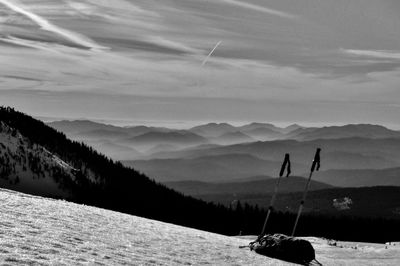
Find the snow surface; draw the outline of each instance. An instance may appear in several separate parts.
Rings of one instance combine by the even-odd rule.
[[[5,263],[9,265],[110,265],[291,265],[291,264],[259,255],[247,249],[238,249],[242,245],[247,245],[251,237],[230,237],[206,232],[88,206],[71,203],[65,201],[42,198],[8,190],[0,189],[0,206],[2,215],[0,217],[0,263]],[[313,244],[316,250],[318,260],[324,265],[400,265],[400,246],[389,246],[386,250],[385,245],[377,244],[343,243],[343,248],[329,246],[325,240],[314,238],[308,238]],[[355,246],[359,246],[357,250],[351,249]]]

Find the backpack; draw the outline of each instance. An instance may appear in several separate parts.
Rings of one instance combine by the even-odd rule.
[[[291,262],[303,264],[307,265],[315,260],[315,251],[313,247],[309,241],[302,239],[287,236],[282,234],[277,234],[271,235],[267,235],[261,236],[255,241],[249,244],[250,250],[254,250],[256,253],[267,256]]]

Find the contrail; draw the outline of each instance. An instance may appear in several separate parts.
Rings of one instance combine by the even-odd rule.
[[[213,53],[216,49],[221,43],[223,41],[219,41],[214,47],[204,60],[203,59],[202,66],[204,66]]]
[[[81,35],[57,26],[51,23],[44,18],[39,16],[34,13],[27,10],[7,0],[0,0],[0,3],[4,5],[12,10],[25,16],[29,18],[43,29],[48,31],[53,32],[73,42],[82,46],[94,49],[106,49],[108,48],[98,45],[89,39]]]
[[[277,10],[249,3],[243,2],[236,0],[221,0],[219,1],[225,2],[229,4],[239,6],[243,8],[249,9],[273,15],[285,18],[293,19],[295,16],[291,14]]]

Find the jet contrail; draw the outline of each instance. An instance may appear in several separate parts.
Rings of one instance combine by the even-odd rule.
[[[46,18],[41,17],[34,13],[27,10],[8,0],[0,0],[0,3],[4,5],[12,10],[25,16],[30,19],[43,29],[57,34],[75,43],[88,48],[95,49],[107,49],[107,48],[96,44],[88,38],[74,32],[64,29],[53,24],[45,19]]]
[[[204,60],[203,59],[202,66],[204,66],[213,53],[216,49],[221,43],[223,41],[219,41],[214,47]]]
[[[266,6],[261,6],[249,3],[243,2],[236,0],[221,0],[219,1],[225,2],[229,4],[238,6],[244,8],[269,14],[285,18],[293,19],[295,16],[291,14],[281,11],[265,7]]]

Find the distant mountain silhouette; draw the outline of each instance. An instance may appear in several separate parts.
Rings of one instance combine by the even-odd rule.
[[[369,169],[347,170],[329,170],[320,172],[316,175],[314,179],[334,186],[341,187],[355,187],[378,186],[400,186],[400,167],[396,168],[382,169]]]
[[[245,132],[245,131],[249,131],[262,128],[267,129],[269,129],[276,132],[279,132],[283,129],[269,123],[264,123],[254,122],[252,123],[237,127],[239,130]]]
[[[205,138],[200,136],[193,133],[183,131],[179,132],[177,131],[175,132],[150,132],[134,137],[130,138],[129,141],[136,143],[141,143],[158,144],[162,143],[169,144],[167,143],[178,144],[203,144],[209,141]]]
[[[324,161],[327,162],[328,169],[378,169],[394,167],[398,166],[400,162],[389,159],[390,155],[386,158],[376,155],[363,155],[360,151],[360,153],[340,151],[333,151],[324,153]]]
[[[281,139],[295,139],[299,136],[297,135],[304,135],[308,133],[310,133],[318,129],[319,128],[314,127],[310,127],[302,128],[300,127],[286,133],[285,135],[281,136]]]
[[[227,123],[208,123],[208,124],[192,127],[194,128],[192,128],[188,130],[204,137],[217,137],[227,133],[234,132],[238,130],[233,126]]]
[[[120,130],[100,129],[93,129],[95,130],[84,131],[75,133],[77,136],[78,134],[81,139],[98,140],[104,139],[111,140],[125,138],[129,137],[131,135],[126,132]]]
[[[110,157],[115,160],[123,160],[128,158],[133,159],[131,160],[140,158],[144,155],[143,154],[135,149],[124,145],[120,145],[115,143],[111,141],[106,140],[102,141],[98,141],[88,141],[87,143],[98,151],[102,153],[102,154],[106,154]]]
[[[243,194],[269,194],[273,193],[276,182],[276,178],[272,178],[267,176],[259,176],[255,177],[251,177],[246,179],[237,180],[234,182],[211,183],[196,181],[189,181],[169,182],[163,183],[167,186],[175,190],[191,196],[208,195],[223,195],[228,194],[232,195]],[[307,180],[302,177],[281,178],[280,191],[281,193],[290,192],[298,192],[303,191]],[[310,191],[315,190],[331,188],[334,187],[317,181],[312,181],[310,185]]]
[[[64,120],[62,121],[57,121],[48,123],[48,125],[70,136],[89,136],[101,138],[106,138],[109,136],[116,136],[120,135],[121,137],[126,136],[130,136],[132,137],[140,135],[151,132],[168,132],[173,130],[167,128],[159,127],[138,126],[126,127],[122,127],[104,124],[90,121],[86,120],[78,120],[70,121]]]
[[[391,130],[385,127],[377,125],[363,124],[339,126],[334,126],[319,128],[314,128],[298,129],[289,133],[283,138],[290,139],[294,139],[304,141],[320,139],[334,139],[355,137],[370,138],[374,139],[383,138],[400,138],[400,132],[398,131]]]
[[[223,146],[206,148],[207,149],[194,149],[172,152],[164,152],[157,154],[153,154],[153,158],[190,158],[206,156],[211,156],[231,154],[248,154],[260,158],[270,160],[279,161],[283,158],[278,157],[278,154],[282,155],[293,147],[297,146],[299,142],[292,140],[283,140],[279,141],[273,141],[246,143]],[[310,146],[310,152],[312,149]]]
[[[215,138],[209,139],[213,142],[223,145],[228,145],[240,143],[252,142],[256,141],[255,139],[244,133],[237,131],[235,132],[229,132]]]
[[[269,128],[253,128],[255,129],[243,130],[242,130],[244,133],[248,135],[257,140],[263,141],[270,140],[278,139],[278,138],[282,137],[282,133]]]
[[[74,139],[85,142],[115,159],[124,160],[126,165],[132,165],[159,181],[177,181],[188,180],[211,181],[217,182],[260,175],[275,175],[284,154],[289,151],[292,159],[294,174],[305,174],[308,170],[312,155],[317,147],[322,148],[322,170],[338,169],[342,170],[377,169],[394,168],[400,166],[400,136],[400,132],[388,129],[382,126],[363,124],[317,128],[305,128],[295,124],[284,128],[277,127],[267,123],[252,123],[237,127],[224,123],[211,123],[186,130],[174,130],[165,128],[140,126],[130,127],[118,127],[87,121],[64,122],[54,123],[59,128],[71,133]],[[361,183],[354,182],[355,185],[387,185],[396,184],[392,182],[372,183],[367,179],[358,179]],[[292,138],[288,140],[256,141],[260,139],[275,139],[277,138]],[[346,179],[345,170],[337,181]]]
[[[175,131],[171,132],[149,132],[144,134],[119,141],[118,143],[124,144],[129,146],[140,151],[148,153],[153,151],[157,147],[167,147],[169,151],[170,144],[171,145],[181,149],[187,147],[195,146],[208,143],[209,141],[205,138],[190,132],[184,131]],[[159,146],[161,145],[167,145],[169,146]]]
[[[124,126],[123,131],[128,133],[132,136],[137,136],[148,133],[153,132],[168,132],[173,131],[175,130],[163,127],[158,127],[140,126],[134,126],[130,127],[125,127]]]
[[[155,153],[169,151],[176,151],[182,149],[178,146],[173,144],[164,143],[160,143],[162,144],[157,144],[151,148],[147,150],[146,149],[146,154],[150,154],[148,155]],[[130,160],[128,159],[123,159],[126,160]],[[199,146],[194,146],[197,147]]]
[[[133,167],[143,172],[152,177],[156,180],[162,182],[170,181],[195,180],[200,181],[215,182],[227,180],[231,181],[235,179],[259,175],[265,175],[276,176],[281,166],[281,162],[263,160],[247,154],[223,154],[225,155],[208,156],[189,159],[158,159],[148,160],[126,161],[121,161],[124,165]],[[293,163],[293,168],[304,171],[309,168],[308,167]]]
[[[195,146],[182,149],[180,150],[183,151],[187,151],[196,150],[194,151],[200,150],[204,150],[212,148],[215,148],[223,146],[224,145],[215,144],[216,143],[212,144],[202,144]]]
[[[302,129],[307,128],[297,124],[291,124],[293,125],[290,125],[286,127],[281,129],[280,131],[285,134],[287,134],[291,132],[299,129]]]
[[[72,139],[85,142],[96,147],[105,146],[98,143],[106,143],[109,149],[104,148],[100,150],[113,158],[120,160],[124,159],[127,160],[134,158],[140,155],[144,156],[151,153],[165,151],[171,151],[192,146],[194,146],[210,142],[205,138],[188,131],[182,130],[176,130],[160,127],[137,126],[127,127],[119,127],[83,120],[75,121],[63,121],[47,123],[52,127],[64,133]],[[117,149],[111,149],[112,144],[116,147],[124,146],[133,150],[138,150],[139,152],[132,155],[132,153],[122,153],[119,155],[115,154]],[[175,148],[171,149],[175,144]]]
[[[76,120],[72,121],[65,120],[61,121],[57,121],[48,123],[49,126],[57,130],[66,134],[75,134],[80,132],[84,132],[96,130],[121,131],[120,130],[120,128],[112,125],[108,125],[91,121],[87,120]]]
[[[274,161],[278,161],[282,160],[282,155],[289,151],[290,152],[292,161],[301,165],[308,165],[315,150],[318,146],[322,148],[322,170],[335,169],[350,169],[369,168],[373,167],[382,168],[386,166],[393,167],[400,165],[400,138],[388,139],[347,138],[343,139],[322,139],[310,141],[304,141],[286,140],[248,143],[209,148],[207,149],[196,149],[181,151],[153,154],[153,158],[190,158],[231,154],[248,154],[265,160]],[[338,155],[342,154],[348,158],[348,161]],[[302,174],[299,169],[293,168],[298,174]],[[369,161],[369,165],[366,165],[365,160]]]

